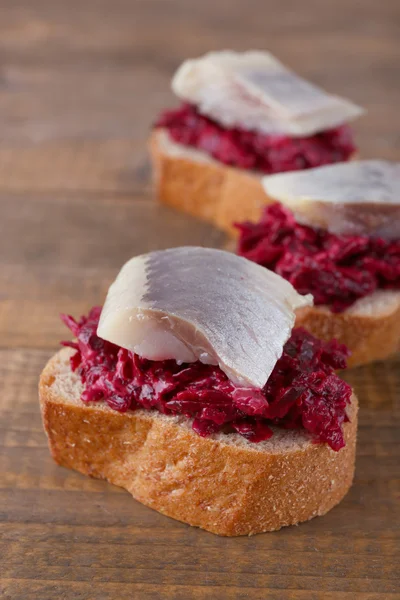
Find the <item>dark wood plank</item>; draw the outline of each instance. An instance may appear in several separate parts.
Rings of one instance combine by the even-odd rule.
[[[29,192],[43,193],[47,195],[78,193],[86,192],[85,201],[93,201],[93,196],[113,193],[117,196],[121,194],[125,195],[129,192],[131,201],[141,192],[150,188],[150,166],[146,148],[147,129],[136,139],[97,139],[43,140],[35,142],[31,140],[19,140],[19,142],[3,141],[0,147],[0,191],[22,194]]]
[[[265,600],[265,593],[268,588],[268,600],[335,600],[339,599],[344,600],[396,600],[399,595],[390,593],[383,596],[379,593],[369,592],[334,592],[324,591],[314,592],[310,590],[297,590],[293,588],[282,589],[277,586],[261,589],[250,586],[234,587],[227,585],[223,586],[203,585],[188,586],[183,583],[179,585],[163,585],[163,595],[159,595],[159,588],[155,583],[141,584],[132,584],[108,582],[97,583],[96,578],[90,583],[78,581],[74,582],[55,581],[49,582],[37,579],[27,585],[25,581],[20,579],[5,580],[2,587],[0,583],[0,593],[3,587],[5,600],[14,600],[14,598],[23,598],[27,600],[35,600],[39,597],[43,600],[52,600],[57,593],[61,599],[78,598],[87,598],[91,600],[114,600],[123,594],[142,600],[157,600],[170,597],[176,600],[209,600],[209,598],[228,600]],[[101,589],[95,597],[93,594],[93,589]]]
[[[382,600],[400,598],[399,560],[400,436],[400,358],[347,372],[346,377],[358,392],[361,408],[355,484],[342,503],[323,518],[271,534],[236,539],[220,538],[161,516],[132,500],[123,490],[58,467],[51,460],[42,428],[37,398],[37,380],[41,369],[66,333],[57,315],[61,310],[77,315],[103,300],[108,285],[123,262],[131,256],[151,249],[186,244],[224,246],[227,240],[210,227],[161,207],[152,199],[146,140],[153,119],[162,108],[175,102],[169,88],[170,75],[183,59],[215,48],[269,48],[299,72],[336,93],[347,95],[368,108],[369,113],[355,125],[362,156],[400,159],[398,52],[400,5],[396,0],[322,3],[317,0],[282,1],[230,0],[229,5],[210,1],[120,0],[2,0],[0,29],[0,596],[8,600],[93,599],[138,598],[142,600],[245,600]]]
[[[61,311],[80,316],[92,306],[103,303],[107,289],[122,264],[132,256],[155,249],[184,245],[196,245],[217,246],[224,239],[223,235],[210,227],[165,207],[160,207],[153,198],[135,195],[115,197],[109,194],[87,195],[82,192],[78,195],[71,194],[38,196],[30,194],[0,195],[0,210],[2,217],[0,243],[0,254],[3,258],[0,273],[0,345],[46,347],[55,348],[62,337],[68,334],[58,318]]]
[[[59,0],[36,0],[34,5],[22,0],[3,0],[0,45],[12,61],[27,64],[59,63],[68,64],[73,62],[129,64],[133,62],[132,49],[141,49],[141,61],[148,63],[152,58],[167,65],[169,57],[180,58],[203,50],[235,44],[240,49],[280,45],[280,54],[286,58],[290,54],[297,55],[299,61],[307,55],[316,64],[337,64],[336,53],[345,55],[346,50],[338,45],[338,41],[345,41],[346,48],[353,49],[358,43],[373,63],[388,61],[390,40],[395,40],[398,32],[399,3],[387,0],[377,3],[372,0],[364,0],[362,10],[355,4],[341,2],[337,4],[327,3],[323,8],[318,0],[304,0],[300,12],[296,0],[290,0],[283,6],[279,0],[270,0],[267,6],[256,0],[231,0],[228,11],[225,4],[205,0],[201,2],[150,0],[145,1],[113,0],[113,11],[105,0],[78,1],[72,0],[66,4]],[[361,59],[349,52],[347,56],[348,62],[354,64]],[[323,54],[315,51],[316,39]]]

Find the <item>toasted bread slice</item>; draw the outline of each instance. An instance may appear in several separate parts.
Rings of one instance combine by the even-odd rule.
[[[351,421],[344,425],[346,447],[335,453],[327,444],[314,444],[307,432],[277,429],[270,440],[253,445],[237,434],[219,434],[209,438],[202,438],[192,431],[190,420],[184,417],[173,417],[143,410],[118,413],[101,402],[86,404],[80,400],[82,385],[78,376],[71,371],[69,363],[70,349],[63,349],[50,360],[41,376],[39,390],[43,420],[53,458],[61,465],[91,476],[105,479],[128,490],[138,501],[168,516],[224,536],[247,535],[274,530],[325,514],[343,498],[351,485],[354,471],[357,419],[357,400],[354,395],[348,413]]]
[[[261,184],[262,174],[228,166],[215,160],[205,153],[179,144],[172,140],[166,129],[158,128],[152,132],[149,145],[153,164],[153,174],[157,193],[160,201],[177,209],[213,224],[233,237],[237,237],[238,233],[234,227],[234,223],[248,220],[256,222],[260,219],[264,206],[276,201],[266,194]]]
[[[333,313],[328,306],[317,306],[302,308],[296,312],[296,326],[302,326],[318,338],[328,341],[335,338],[342,343],[346,344],[352,352],[347,364],[352,367],[380,360],[384,360],[400,349],[400,291],[386,290],[379,290],[359,300],[342,313]]]

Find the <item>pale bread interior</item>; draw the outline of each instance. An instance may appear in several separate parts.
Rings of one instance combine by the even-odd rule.
[[[70,367],[69,358],[75,351],[69,348],[64,348],[54,358],[55,362],[54,366],[56,375],[51,386],[51,397],[54,402],[83,406],[88,410],[98,410],[106,413],[115,412],[104,402],[83,403],[80,398],[84,388],[78,375],[72,372]],[[242,436],[236,433],[227,434],[221,433],[211,435],[208,439],[217,441],[222,444],[241,446],[256,452],[277,453],[281,452],[296,451],[313,443],[311,435],[306,430],[287,430],[280,428],[272,427],[274,434],[270,439],[256,444],[249,442]],[[199,437],[197,433],[191,430],[192,420],[182,416],[172,416],[164,415],[156,411],[150,411],[143,409],[125,412],[127,419],[132,414],[143,416],[147,418],[172,422],[178,426],[190,430],[193,436]]]

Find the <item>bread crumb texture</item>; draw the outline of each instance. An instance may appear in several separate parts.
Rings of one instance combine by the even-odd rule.
[[[314,444],[308,435],[302,432],[275,429],[273,438],[254,445],[237,434],[220,434],[204,439],[191,430],[191,421],[183,417],[171,417],[143,410],[120,414],[102,403],[85,404],[80,399],[82,385],[78,377],[71,372],[68,359],[71,351],[64,348],[50,360],[41,375],[39,391],[43,420],[53,458],[59,464],[90,476],[104,479],[129,491],[136,500],[168,516],[217,534],[226,536],[247,535],[274,530],[324,514],[339,502],[347,492],[353,480],[357,423],[357,400],[354,394],[349,411],[350,422],[344,425],[346,446],[337,453],[325,444]]]

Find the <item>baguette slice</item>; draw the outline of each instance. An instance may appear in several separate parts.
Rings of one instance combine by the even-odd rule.
[[[353,367],[388,358],[400,349],[400,291],[386,290],[380,290],[357,301],[350,307],[342,313],[333,313],[328,306],[316,306],[301,308],[296,311],[296,326],[302,326],[318,338],[328,341],[334,338],[343,343],[351,350],[351,355],[348,361],[348,366]]]
[[[143,410],[120,414],[103,403],[84,404],[80,399],[82,385],[78,376],[71,371],[69,364],[70,349],[63,349],[50,359],[41,376],[39,387],[42,415],[52,455],[58,464],[110,482],[126,489],[140,502],[168,516],[217,534],[226,536],[247,535],[274,530],[325,514],[343,498],[351,485],[354,471],[358,403],[354,394],[348,412],[351,421],[344,425],[346,447],[335,453],[327,445],[314,444],[305,432],[276,429],[273,437],[265,442],[251,444],[237,434],[217,435],[211,438],[202,438],[191,430],[190,421],[184,417],[171,417]]]
[[[260,220],[264,206],[277,201],[268,196],[263,189],[261,182],[263,174],[228,166],[214,159],[203,152],[177,143],[171,139],[166,129],[158,128],[152,132],[149,145],[153,166],[153,175],[158,197],[161,202],[181,211],[213,224],[233,237],[237,237],[238,233],[232,224],[248,220],[256,222]]]
[[[224,165],[203,152],[178,144],[171,139],[166,129],[159,128],[152,132],[149,146],[153,164],[153,176],[159,200],[163,203],[214,225],[233,236],[238,236],[233,223],[247,220],[258,221],[261,216],[263,207],[273,201],[266,195],[261,183],[261,174]]]

